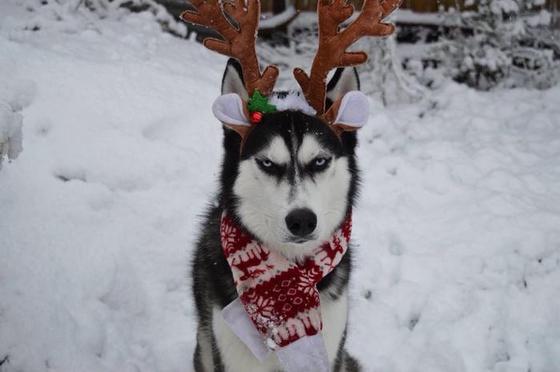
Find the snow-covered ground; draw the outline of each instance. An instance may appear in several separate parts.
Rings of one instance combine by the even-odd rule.
[[[225,59],[205,50],[199,45],[163,34],[150,16],[141,14],[99,20],[78,12],[63,22],[47,20],[16,5],[16,0],[0,2],[0,84],[8,87],[23,116],[23,153],[0,169],[0,371],[96,371],[128,372],[190,371],[195,338],[188,263],[201,211],[214,192],[221,151],[221,129],[211,115],[210,106],[217,93]],[[449,82],[422,102],[384,108],[374,101],[370,125],[361,132],[360,163],[363,170],[362,196],[355,217],[356,260],[352,288],[349,348],[363,363],[366,371],[401,372],[555,372],[560,371],[560,105],[560,86],[548,91],[515,90],[483,94]]]

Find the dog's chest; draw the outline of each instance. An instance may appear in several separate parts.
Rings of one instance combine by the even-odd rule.
[[[261,363],[255,358],[249,350],[230,329],[224,321],[220,309],[216,307],[213,312],[213,318],[212,325],[218,349],[226,372],[244,372],[248,371],[261,372],[271,372],[281,370],[281,368],[276,357],[271,353],[265,361]],[[333,365],[346,327],[348,311],[348,298],[346,291],[334,301],[328,293],[321,293],[321,310],[323,325],[322,333],[329,359],[330,364]]]

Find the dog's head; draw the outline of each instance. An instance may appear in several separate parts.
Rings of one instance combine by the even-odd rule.
[[[269,66],[262,70],[259,65],[255,45],[260,15],[260,0],[223,2],[200,0],[191,0],[194,9],[187,10],[181,16],[185,21],[211,28],[219,34],[221,38],[205,38],[204,45],[210,49],[233,58],[240,63],[229,61],[223,80],[222,94],[213,105],[214,114],[225,126],[225,156],[222,180],[225,207],[246,229],[266,244],[290,257],[309,255],[314,247],[326,240],[341,223],[352,205],[357,181],[354,153],[356,142],[356,132],[368,119],[367,98],[358,91],[359,83],[355,68],[339,69],[362,64],[368,59],[365,52],[347,51],[358,39],[368,36],[387,36],[395,30],[394,26],[382,21],[399,7],[401,0],[365,0],[359,15],[346,25],[355,10],[345,1],[318,1],[317,6],[319,44],[308,75],[302,68],[294,68],[294,76],[301,88],[302,94],[274,93],[273,88],[279,73],[278,66]],[[337,68],[334,78],[327,84],[328,73]]]
[[[329,238],[335,229],[339,227],[353,204],[358,178],[355,158],[356,130],[337,131],[323,118],[314,114],[313,110],[299,93],[280,92],[272,95],[269,101],[278,107],[280,111],[264,114],[261,121],[242,137],[225,121],[225,154],[222,177],[223,193],[226,208],[245,228],[268,246],[281,252],[288,257],[299,257],[309,254],[311,250]],[[347,94],[351,95],[359,89],[359,80],[355,69],[338,69],[328,84],[327,101],[328,108],[335,102],[339,102],[336,121],[360,127],[368,117],[367,103],[362,96],[355,96],[349,101],[339,104]],[[230,60],[225,71],[222,87],[223,96],[248,97],[242,79],[241,68],[234,60]],[[223,103],[213,106],[217,117],[228,116],[237,121],[247,120],[242,110],[236,110],[234,104]]]

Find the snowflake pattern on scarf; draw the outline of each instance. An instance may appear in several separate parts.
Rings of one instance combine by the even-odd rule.
[[[227,261],[231,268],[233,277],[241,302],[255,327],[264,338],[272,340],[278,347],[283,347],[303,337],[317,334],[322,328],[319,293],[316,285],[339,264],[348,247],[351,231],[351,213],[347,216],[340,228],[334,232],[330,239],[315,249],[312,255],[300,263],[290,261],[279,253],[269,249],[236,224],[225,212],[222,216],[220,232],[223,251]]]

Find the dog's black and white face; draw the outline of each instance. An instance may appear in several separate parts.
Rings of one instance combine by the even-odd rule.
[[[272,249],[276,249],[289,258],[296,259],[310,254],[313,249],[330,237],[334,230],[340,226],[353,203],[358,179],[354,152],[356,144],[356,132],[343,133],[340,137],[321,119],[313,116],[303,103],[298,110],[288,109],[264,115],[262,121],[251,130],[240,151],[239,135],[230,129],[225,129],[225,147],[226,151],[222,175],[222,185],[226,207],[247,230]],[[355,70],[339,70],[329,85],[329,99],[333,101],[348,91],[358,89],[359,83]],[[246,98],[238,67],[230,61],[224,76],[223,93],[236,93]],[[304,101],[295,94],[281,94],[274,95],[273,102],[280,108],[291,99],[290,108]]]

